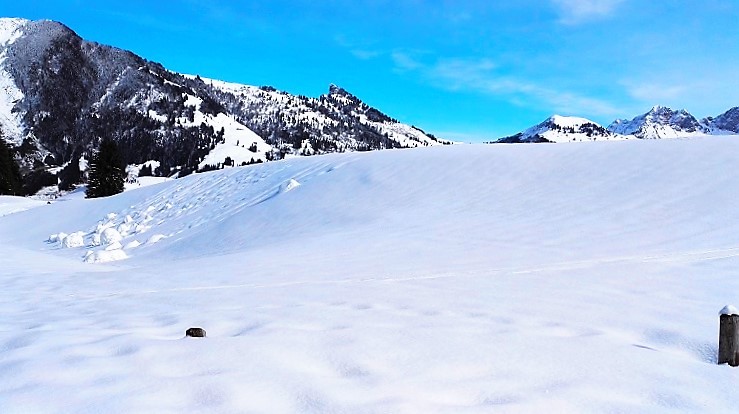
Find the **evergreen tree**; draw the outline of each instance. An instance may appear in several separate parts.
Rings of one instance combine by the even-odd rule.
[[[69,163],[59,172],[58,177],[59,181],[58,188],[63,191],[70,191],[74,189],[76,185],[83,182],[83,174],[79,167],[80,161],[80,155],[76,150],[75,154]]]
[[[90,162],[88,186],[86,192],[86,198],[91,198],[104,197],[120,193],[124,190],[124,183],[127,176],[116,143],[109,139],[104,139],[101,143],[99,149],[93,156]]]
[[[152,168],[150,164],[145,164],[140,168],[138,176],[141,177],[150,176],[154,175],[153,174]]]
[[[21,193],[22,182],[18,165],[15,160],[11,149],[0,133],[0,195],[17,195]]]

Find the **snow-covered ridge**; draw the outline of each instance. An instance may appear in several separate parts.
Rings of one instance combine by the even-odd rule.
[[[685,109],[675,110],[662,106],[654,106],[647,112],[632,119],[617,119],[605,128],[590,120],[578,117],[566,117],[555,115],[541,123],[512,136],[501,138],[493,142],[506,143],[529,142],[573,142],[603,140],[647,139],[659,139],[689,137],[709,135],[727,135],[739,133],[739,107],[731,109],[715,118],[709,117],[699,121]]]
[[[329,87],[329,93],[316,98],[297,96],[268,87],[259,87],[203,78],[203,82],[215,88],[231,94],[238,98],[244,108],[260,108],[251,115],[255,125],[274,122],[275,117],[288,128],[305,128],[315,131],[329,130],[347,126],[346,120],[341,118],[348,115],[359,120],[359,123],[383,135],[389,140],[386,146],[419,147],[441,145],[449,142],[431,136],[419,129],[383,115],[343,89],[332,83]],[[355,144],[342,135],[323,134],[322,139],[336,140],[337,149],[341,151],[354,149]],[[304,142],[301,152],[309,154],[318,151],[314,148],[306,147]]]
[[[644,114],[636,117],[631,120],[626,120],[622,119],[614,121],[607,129],[615,134],[624,135],[629,135],[644,139],[655,139],[685,137],[705,134],[705,128],[701,125],[699,121],[684,109],[676,110],[661,106],[654,106],[651,110]]]
[[[626,139],[609,132],[603,127],[595,122],[585,118],[570,116],[553,115],[543,122],[517,134],[509,137],[502,138],[496,142],[508,143],[525,142],[576,142],[606,140],[613,140]]]

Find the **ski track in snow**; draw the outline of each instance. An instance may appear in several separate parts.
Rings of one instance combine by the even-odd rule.
[[[468,146],[303,158],[195,175],[97,200],[71,199],[45,206],[0,197],[0,247],[0,378],[0,413],[332,412],[368,413],[733,412],[739,402],[735,392],[739,371],[716,364],[718,309],[738,301],[739,217],[734,201],[739,185],[731,173],[739,161],[739,142],[718,138],[654,143],[629,141],[568,146]],[[83,263],[85,252],[109,252],[112,246],[129,257],[112,263]],[[184,338],[185,329],[198,325],[208,331],[205,339]],[[69,249],[43,240],[62,231],[69,237]]]

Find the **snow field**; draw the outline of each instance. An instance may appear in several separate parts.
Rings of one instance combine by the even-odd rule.
[[[26,198],[15,197],[11,196],[0,196],[0,217],[11,214],[27,210],[31,208],[39,207],[47,203],[38,200],[34,200]]]
[[[579,412],[733,412],[739,401],[735,392],[739,371],[715,364],[719,309],[738,302],[739,213],[734,202],[739,186],[732,173],[739,160],[739,142],[726,137],[667,141],[628,141],[565,145],[456,146],[301,158],[189,176],[98,200],[73,199],[0,217],[0,316],[0,411],[5,413],[50,412],[193,412],[502,413]],[[140,247],[110,250],[127,253],[128,259],[96,265],[82,262],[85,252],[102,253],[104,229],[118,230],[121,247],[138,241]],[[84,233],[85,247],[65,248],[44,241],[59,230]],[[205,327],[207,339],[183,338],[186,328]],[[143,233],[119,230],[143,224],[150,227]],[[146,240],[153,235],[168,236],[151,245]],[[102,246],[87,245],[99,233]]]

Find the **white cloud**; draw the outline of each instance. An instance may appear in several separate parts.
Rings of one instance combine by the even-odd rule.
[[[602,18],[610,16],[624,0],[552,0],[552,2],[557,9],[560,15],[560,23],[565,24],[577,24],[595,18]]]
[[[627,91],[631,97],[643,102],[652,102],[655,104],[677,100],[681,98],[688,89],[687,85],[670,85],[651,83],[638,83],[624,82]]]
[[[396,51],[391,54],[391,58],[393,62],[396,71],[408,71],[418,69],[424,65],[421,63],[408,53]]]
[[[581,95],[573,92],[558,90],[530,81],[502,75],[496,71],[499,67],[492,61],[488,59],[442,59],[431,65],[425,65],[413,59],[414,66],[421,74],[436,87],[454,91],[467,90],[503,98],[515,105],[539,108],[543,106],[549,107],[553,111],[564,114],[583,114],[603,116],[616,116],[621,112],[608,101]]]

